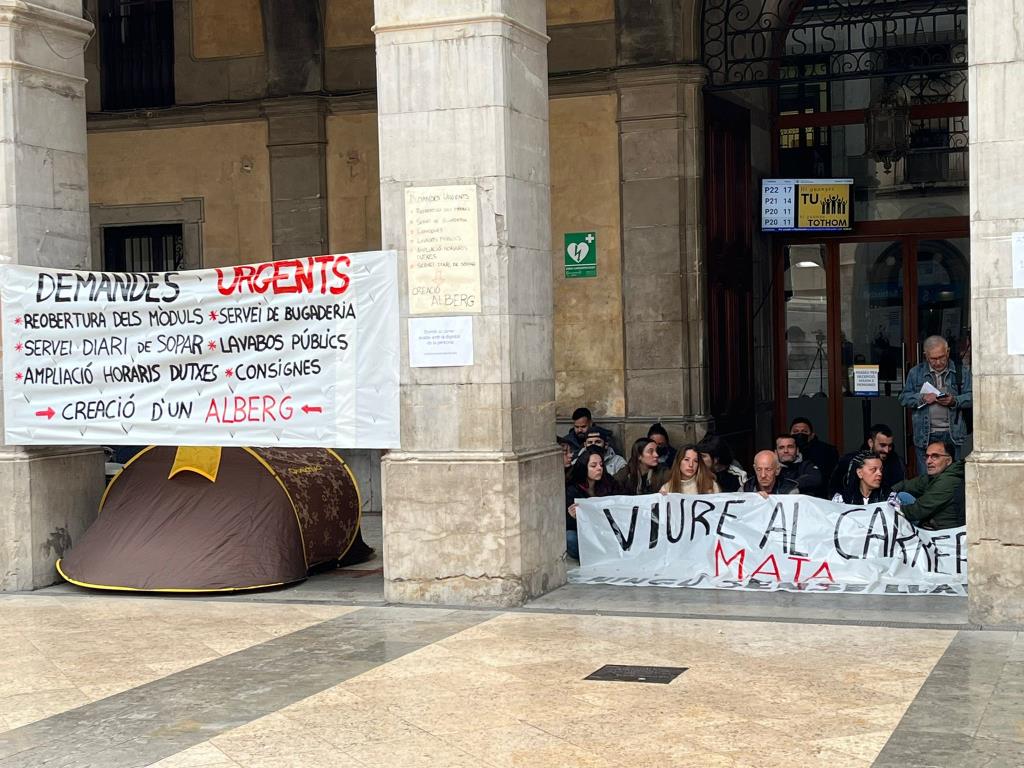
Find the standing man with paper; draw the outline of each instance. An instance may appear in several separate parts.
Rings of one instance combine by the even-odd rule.
[[[936,335],[925,339],[923,346],[925,360],[909,371],[905,386],[899,398],[900,404],[912,409],[913,438],[919,474],[925,466],[925,449],[931,442],[949,441],[956,447],[956,459],[963,459],[964,444],[971,431],[972,385],[970,367],[960,366],[950,359],[949,345],[944,338]]]

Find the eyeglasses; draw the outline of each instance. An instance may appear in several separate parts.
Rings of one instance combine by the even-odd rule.
[[[953,458],[948,455],[950,454],[942,453],[928,453],[924,455],[926,459]]]

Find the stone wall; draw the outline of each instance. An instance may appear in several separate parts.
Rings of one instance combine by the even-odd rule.
[[[970,53],[969,89],[971,101],[970,130],[971,287],[974,420],[974,450],[967,462],[968,543],[970,620],[987,625],[1024,626],[1024,518],[1018,494],[1024,467],[1024,356],[1008,354],[1008,336],[1022,332],[1007,325],[1007,300],[1024,298],[1024,288],[1014,287],[1010,235],[1024,230],[1024,127],[1019,117],[1022,100],[1020,83],[1024,75],[1024,0],[973,0],[969,5]]]
[[[553,99],[550,104],[553,269],[555,300],[555,340],[556,410],[559,417],[569,417],[576,407],[587,404],[597,415],[621,417],[625,415],[622,304],[622,274],[619,181],[618,128],[616,122],[617,100],[615,94],[600,94],[591,96]],[[593,231],[597,232],[598,260],[597,278],[564,279],[562,248],[565,232]]]
[[[205,267],[264,260],[269,257],[271,238],[270,183],[266,123],[253,122],[155,130],[94,132],[89,134],[89,173],[90,201],[92,205],[122,206],[174,202],[187,198],[203,198],[205,221],[202,228],[202,248]]]
[[[380,248],[380,185],[377,116],[375,112],[347,112],[327,116],[327,174],[329,239],[332,252],[375,250]]]
[[[264,32],[259,0],[191,0],[192,56],[197,59],[205,59],[261,55],[264,51]]]

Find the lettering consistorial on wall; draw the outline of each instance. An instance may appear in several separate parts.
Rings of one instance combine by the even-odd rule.
[[[159,273],[93,273],[2,265],[5,439],[12,444],[121,444],[281,446],[355,448],[398,448],[399,347],[396,256],[392,251],[311,257],[205,270]]]
[[[902,75],[909,71],[936,73],[967,70],[967,0],[923,0],[919,2],[889,2],[878,0],[705,0],[702,23],[703,60],[709,70],[712,89],[772,84],[796,78],[825,80]]]

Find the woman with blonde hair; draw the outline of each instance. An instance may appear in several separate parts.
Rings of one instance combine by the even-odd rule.
[[[711,472],[702,459],[698,446],[692,444],[679,449],[672,467],[668,482],[663,485],[660,490],[661,494],[676,493],[694,495],[713,494],[721,492],[720,488]]]

